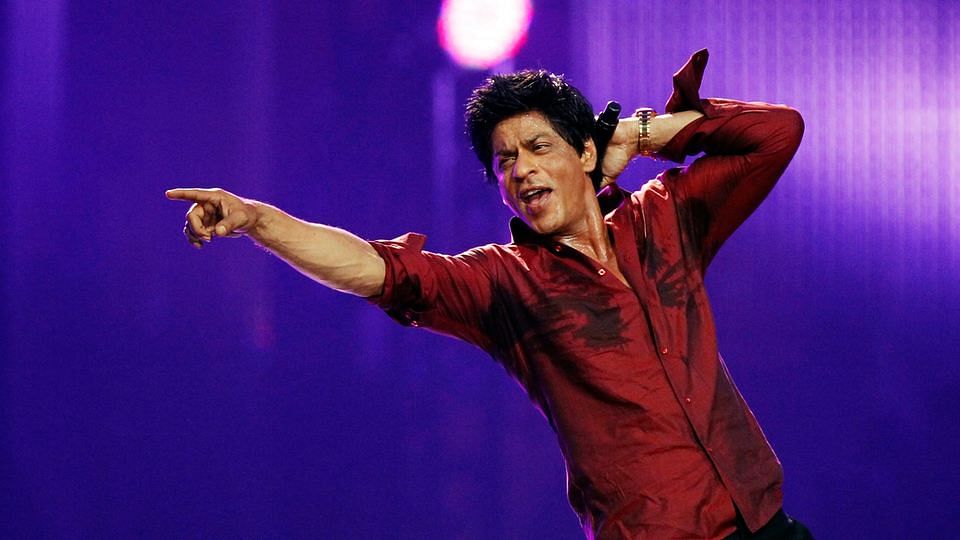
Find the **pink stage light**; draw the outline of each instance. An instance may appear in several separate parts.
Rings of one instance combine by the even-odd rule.
[[[438,31],[440,43],[455,62],[464,67],[475,69],[487,69],[512,56],[524,42],[531,19],[533,10],[530,0],[443,0],[438,21]]]

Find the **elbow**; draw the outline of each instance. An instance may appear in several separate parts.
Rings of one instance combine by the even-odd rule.
[[[791,155],[795,153],[801,142],[804,132],[805,126],[803,118],[799,111],[791,107],[784,106],[779,112],[780,129],[778,131],[782,134],[784,145],[790,149]]]
[[[343,290],[351,294],[365,298],[372,298],[382,296],[386,280],[386,263],[380,255],[375,253],[375,257],[371,257],[366,265],[364,265],[363,271],[359,272],[355,281],[351,283]]]
[[[798,149],[803,136],[805,125],[802,115],[796,109],[783,105],[775,105],[765,111],[762,141],[758,150],[762,153],[780,156],[780,158],[790,161]]]

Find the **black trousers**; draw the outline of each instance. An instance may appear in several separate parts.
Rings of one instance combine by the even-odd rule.
[[[804,524],[790,517],[781,509],[774,516],[769,522],[751,534],[738,510],[736,515],[738,530],[723,540],[812,540],[813,536]]]

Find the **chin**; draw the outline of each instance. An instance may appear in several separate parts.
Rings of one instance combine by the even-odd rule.
[[[549,235],[555,233],[558,228],[556,224],[545,220],[541,220],[537,221],[527,221],[528,225],[532,230],[541,235]]]
[[[556,209],[551,209],[536,216],[532,216],[523,211],[519,206],[513,209],[514,215],[519,218],[531,229],[538,234],[543,235],[550,235],[556,233],[561,227],[561,220],[557,213]]]

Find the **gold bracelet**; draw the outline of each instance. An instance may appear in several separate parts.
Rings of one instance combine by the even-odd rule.
[[[654,152],[651,147],[651,142],[649,130],[649,122],[657,114],[655,110],[651,108],[646,107],[636,109],[633,116],[639,118],[639,130],[637,146],[640,155],[647,157],[652,156]]]

